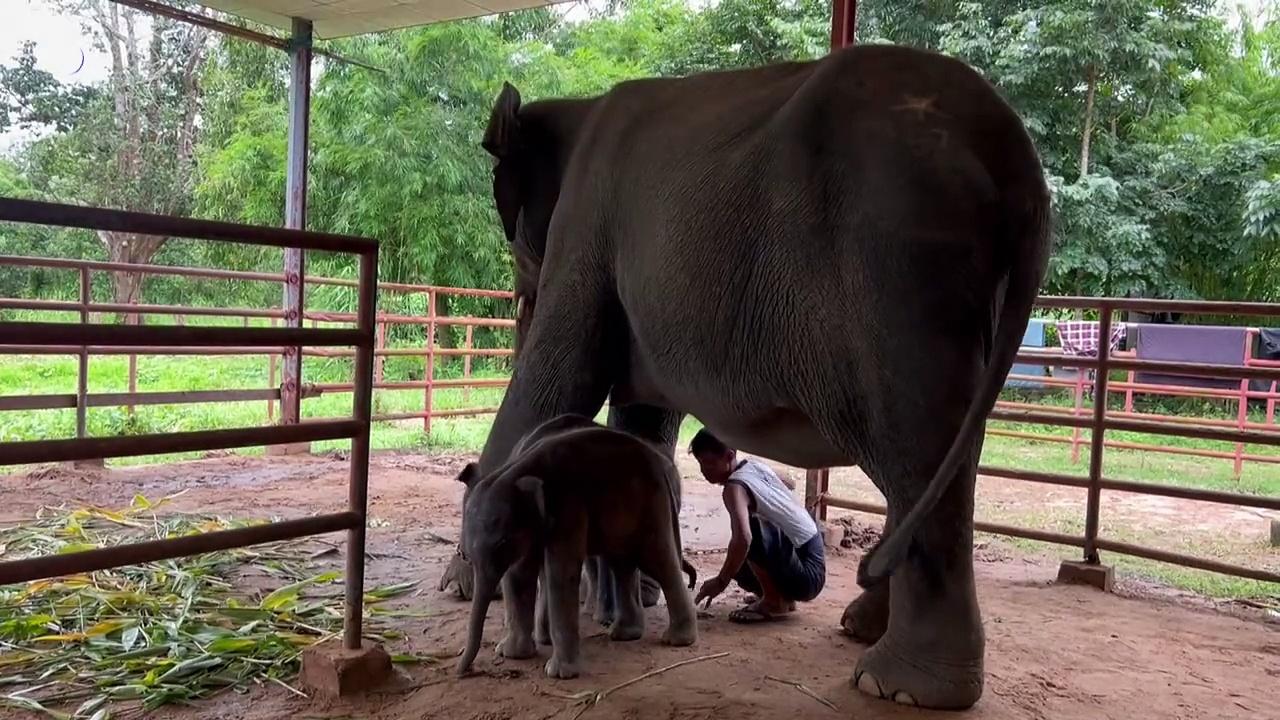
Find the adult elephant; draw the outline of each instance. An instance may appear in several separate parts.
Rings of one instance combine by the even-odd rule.
[[[492,113],[483,146],[496,158],[493,195],[517,264],[519,351],[512,379],[481,457],[482,473],[499,466],[523,433],[562,412],[593,416],[606,400],[652,425],[666,426],[690,412],[733,446],[799,467],[861,465],[887,499],[889,533],[860,563],[862,593],[845,613],[848,627],[871,646],[856,663],[854,684],[873,695],[935,708],[968,708],[982,695],[984,642],[972,566],[973,489],[984,424],[1017,352],[1046,264],[1049,247],[1049,196],[1036,151],[1018,116],[980,76],[957,60],[902,47],[865,46],[839,51],[815,62],[623,83],[599,98],[522,103],[517,90],[505,84]]]

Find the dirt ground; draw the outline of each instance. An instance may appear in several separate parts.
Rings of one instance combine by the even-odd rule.
[[[581,714],[583,718],[750,719],[848,717],[863,719],[944,716],[870,700],[850,688],[847,678],[862,648],[835,632],[842,609],[855,592],[856,549],[830,551],[828,583],[823,595],[786,620],[769,626],[740,627],[726,622],[726,614],[742,600],[735,590],[712,605],[696,647],[676,649],[658,644],[665,608],[650,609],[648,634],[639,642],[613,645],[584,618],[584,676],[572,681],[549,681],[541,673],[541,661],[501,661],[491,651],[501,632],[501,606],[492,607],[477,676],[456,680],[451,665],[407,667],[397,684],[356,701],[332,703],[298,698],[282,689],[265,689],[246,696],[226,694],[195,708],[164,711],[164,716],[204,720],[297,718],[314,720],[440,718],[479,720],[574,718],[581,710],[562,695],[608,688],[674,662],[722,652],[726,656],[686,666],[627,686]],[[987,632],[987,690],[969,716],[985,718],[1280,718],[1280,621],[1255,612],[1205,602],[1127,581],[1116,595],[1054,584],[1055,558],[1029,555],[1003,543],[983,541],[978,550],[978,579]],[[338,457],[241,458],[224,457],[174,465],[92,473],[51,467],[0,479],[0,522],[30,517],[40,505],[126,505],[136,492],[154,498],[185,490],[173,507],[242,517],[291,517],[340,509],[345,501],[346,463]],[[447,653],[461,648],[468,606],[435,588],[453,550],[462,487],[452,479],[468,457],[381,454],[372,460],[369,584],[422,580],[421,591],[398,602],[427,616],[403,620],[406,639],[390,647],[396,652]],[[685,462],[685,507],[681,517],[685,544],[702,578],[711,576],[720,563],[728,527],[716,492]],[[1166,518],[1192,532],[1239,528],[1242,518],[1205,514],[1202,505],[1134,508],[1143,518]],[[982,507],[1031,502],[1047,506],[1070,501],[1036,487],[1034,497],[997,481],[983,481]],[[857,476],[841,475],[835,484],[856,494],[870,493]],[[834,711],[788,682],[800,684],[839,709]]]

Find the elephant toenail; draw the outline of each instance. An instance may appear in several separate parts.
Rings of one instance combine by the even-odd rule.
[[[856,681],[858,689],[867,694],[879,697],[884,697],[878,680],[872,676],[869,672],[864,672],[858,676]]]
[[[905,705],[914,706],[918,704],[911,695],[905,691],[898,691],[893,698],[894,702]]]

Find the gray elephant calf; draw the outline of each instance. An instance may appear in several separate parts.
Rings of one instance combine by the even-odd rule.
[[[589,555],[601,555],[617,573],[619,611],[609,636],[618,640],[637,639],[645,626],[638,585],[638,570],[657,581],[668,601],[669,625],[662,641],[675,645],[691,645],[697,638],[695,609],[684,583],[678,521],[678,475],[672,463],[648,444],[626,433],[597,426],[568,429],[522,445],[522,452],[492,474],[480,478],[476,464],[469,464],[458,477],[465,485],[461,548],[474,570],[474,588],[467,646],[457,668],[463,674],[470,668],[481,643],[486,612],[501,580],[507,615],[507,634],[497,647],[504,657],[527,658],[537,654],[533,634],[538,578],[542,575],[553,650],[545,670],[550,677],[569,678],[578,675],[579,653],[578,605],[583,563]]]

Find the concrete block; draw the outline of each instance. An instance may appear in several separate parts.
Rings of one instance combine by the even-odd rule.
[[[1105,565],[1088,563],[1081,561],[1063,561],[1060,566],[1057,578],[1057,582],[1065,584],[1081,584],[1093,586],[1106,592],[1111,592],[1113,588],[1114,578],[1113,568]]]
[[[380,646],[368,644],[357,650],[349,650],[343,647],[340,641],[332,641],[308,647],[303,653],[300,679],[300,683],[315,694],[332,698],[352,696],[374,689],[392,679],[394,675],[390,655]]]

